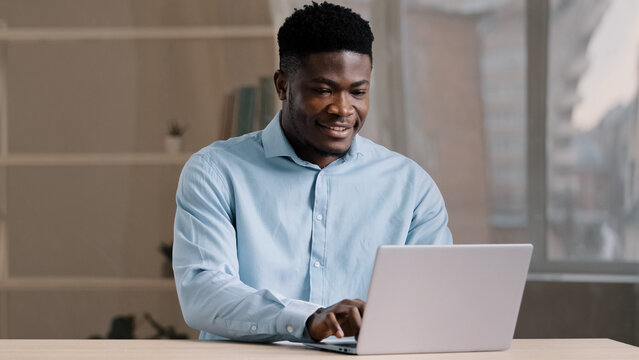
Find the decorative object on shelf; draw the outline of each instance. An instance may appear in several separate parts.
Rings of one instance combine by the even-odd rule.
[[[172,252],[173,246],[172,244],[162,243],[160,246],[160,252],[164,255],[165,259],[162,265],[162,277],[173,278],[172,259]]]
[[[156,329],[157,333],[149,339],[188,339],[188,335],[183,333],[177,333],[174,327],[169,325],[165,327],[162,326],[153,319],[150,314],[146,313],[145,312],[144,317],[148,323],[150,323],[152,327]]]
[[[168,134],[165,138],[165,149],[167,153],[172,154],[178,154],[182,149],[183,136],[188,126],[178,124],[177,120],[173,120],[170,122]]]
[[[105,339],[134,339],[135,317],[131,315],[120,315],[113,318],[111,323],[111,327]],[[103,338],[99,335],[93,335],[88,338],[93,339],[100,339]]]
[[[136,323],[134,315],[118,315],[112,319],[110,330],[105,338],[108,339],[136,339],[135,334]],[[189,339],[188,335],[184,333],[180,333],[176,332],[174,327],[169,325],[165,327],[161,325],[152,318],[150,314],[145,312],[143,319],[151,325],[156,330],[156,334],[148,338],[151,339]],[[91,335],[89,339],[102,339],[101,335]]]

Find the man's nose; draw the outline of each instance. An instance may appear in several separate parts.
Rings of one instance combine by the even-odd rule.
[[[355,110],[352,105],[349,98],[349,94],[340,92],[336,94],[333,98],[333,100],[328,109],[328,113],[334,114],[340,117],[347,117],[353,114]]]

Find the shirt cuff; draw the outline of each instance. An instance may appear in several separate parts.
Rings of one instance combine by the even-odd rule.
[[[313,342],[312,338],[311,338],[306,330],[306,322],[309,316],[322,306],[301,300],[292,300],[282,311],[277,322],[277,331],[285,336],[289,341],[304,342]]]

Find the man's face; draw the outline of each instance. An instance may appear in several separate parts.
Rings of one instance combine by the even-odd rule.
[[[288,74],[276,72],[275,80],[279,96],[283,100],[282,127],[287,138],[300,158],[324,167],[343,155],[348,151],[355,136],[363,126],[368,111],[371,68],[370,56],[346,51],[339,51],[309,54],[295,72]]]

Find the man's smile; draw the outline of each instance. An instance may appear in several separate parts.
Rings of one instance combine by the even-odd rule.
[[[334,138],[338,138],[343,139],[349,137],[353,128],[352,126],[332,125],[317,123],[318,126],[324,134]]]

